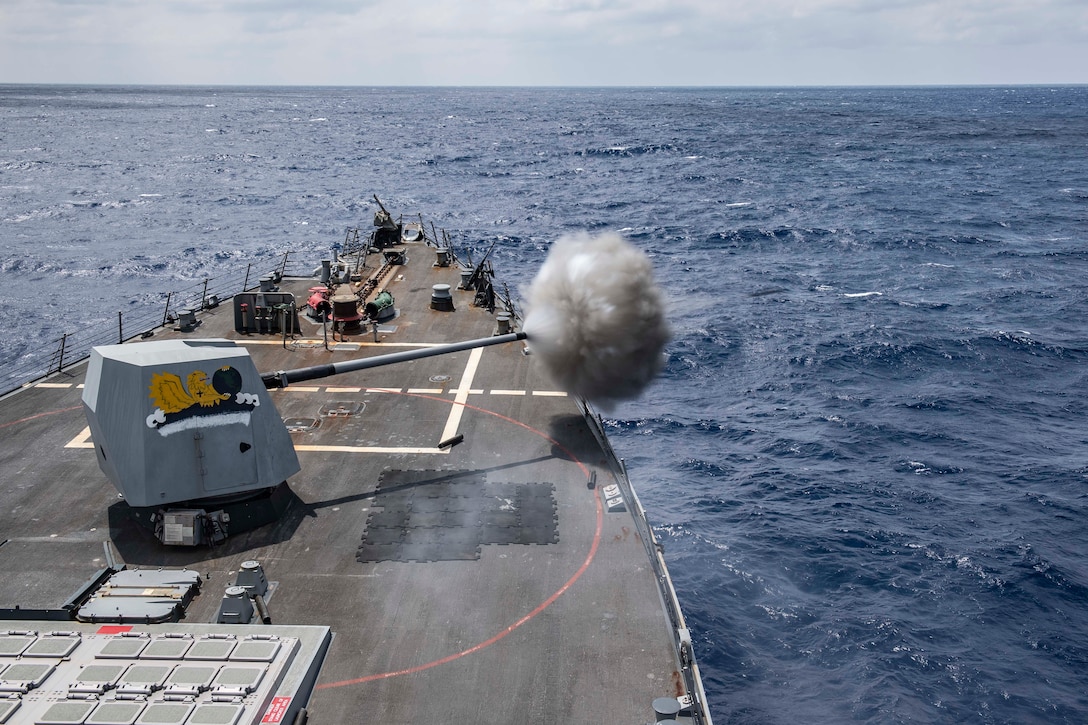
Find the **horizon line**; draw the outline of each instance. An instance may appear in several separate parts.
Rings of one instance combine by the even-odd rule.
[[[491,89],[592,90],[596,89],[635,90],[669,89],[673,90],[747,90],[832,89],[993,88],[1088,87],[1088,82],[1074,82],[914,83],[851,83],[747,84],[470,84],[425,84],[421,83],[399,84],[365,83],[338,84],[333,83],[243,83],[149,82],[54,81],[0,81],[0,87],[25,86],[92,87],[199,88],[323,88],[358,89],[373,88],[396,89]]]

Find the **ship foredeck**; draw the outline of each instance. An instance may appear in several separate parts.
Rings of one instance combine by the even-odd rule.
[[[52,376],[0,401],[0,607],[56,608],[107,562],[106,542],[128,568],[189,567],[204,576],[202,593],[189,604],[184,623],[215,623],[222,595],[244,561],[259,560],[270,583],[266,604],[273,624],[327,625],[334,634],[307,710],[313,722],[575,722],[640,723],[653,721],[653,699],[687,695],[658,580],[630,500],[608,487],[620,484],[614,460],[598,441],[578,402],[552,387],[521,342],[452,353],[298,384],[270,393],[288,427],[303,470],[288,480],[290,504],[280,521],[229,537],[218,546],[178,547],[158,543],[99,470],[80,400],[83,368]],[[497,318],[472,304],[472,292],[458,290],[458,269],[436,266],[432,247],[409,244],[406,263],[393,268],[382,285],[394,295],[397,315],[374,330],[367,328],[334,342],[321,324],[300,313],[297,332],[238,334],[230,300],[198,314],[199,325],[187,332],[164,328],[155,337],[224,337],[245,346],[261,372],[286,370],[493,335]],[[278,285],[303,307],[315,280],[283,279]],[[433,284],[450,284],[455,310],[431,309]]]

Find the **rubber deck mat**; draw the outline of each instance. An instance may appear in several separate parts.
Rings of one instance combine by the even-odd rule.
[[[487,481],[484,474],[476,471],[394,470],[382,473],[367,520],[366,531],[356,557],[359,562],[472,560],[479,558],[482,544],[527,544],[544,545],[558,542],[557,517],[553,483],[516,483]]]

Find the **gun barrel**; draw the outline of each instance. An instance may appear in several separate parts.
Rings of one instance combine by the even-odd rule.
[[[334,375],[419,359],[527,339],[525,332],[514,332],[506,334],[449,344],[417,349],[334,363],[262,374],[262,379],[267,389],[287,387],[289,384],[329,377]]]

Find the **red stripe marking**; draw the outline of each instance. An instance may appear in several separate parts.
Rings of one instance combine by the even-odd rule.
[[[413,667],[317,685],[316,690],[347,686],[416,673],[451,662],[482,650],[499,641],[540,614],[572,587],[592,563],[599,546],[603,525],[603,510],[599,494],[595,488],[594,494],[596,509],[596,528],[587,556],[576,572],[557,590],[532,610],[493,636],[459,652]],[[464,407],[496,417],[519,426],[541,437],[559,449],[589,477],[589,469],[560,443],[541,431],[513,418],[485,409],[465,403]],[[400,394],[424,398],[450,404],[457,404],[445,399],[427,395],[410,393]]]
[[[22,423],[28,422],[35,419],[43,417],[67,412],[79,409],[83,406],[74,406],[66,408],[60,409],[40,413],[6,423],[0,424],[0,428],[3,428]]]

